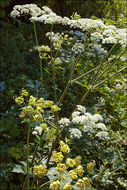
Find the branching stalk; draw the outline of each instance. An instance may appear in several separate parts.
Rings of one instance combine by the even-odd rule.
[[[98,68],[96,75],[91,85],[91,86],[87,91],[82,97],[78,104],[79,104],[79,105],[83,103],[83,102],[91,91],[96,85],[94,87],[94,85],[96,82],[96,80],[98,77],[99,72],[104,63],[105,59],[104,60],[103,62],[102,62]],[[48,156],[47,163],[46,161],[46,166],[48,167],[52,154],[53,150],[55,149],[60,137],[62,133],[66,127],[65,124],[62,129],[61,129],[57,135],[55,140],[53,144],[52,143],[52,147]],[[66,86],[64,91],[57,105],[59,105],[62,101],[66,93],[68,88],[69,88],[71,81],[70,79],[69,82],[67,84],[67,86]],[[108,56],[111,53],[115,46],[114,45],[110,51],[109,50]],[[71,72],[71,77],[73,77],[73,74],[75,67],[74,67]],[[38,185],[42,185],[43,183],[43,179],[45,178],[43,178],[40,180],[40,184]],[[125,66],[122,70],[121,68],[117,73],[118,73],[125,69]],[[72,113],[76,110],[76,105],[75,107]],[[68,118],[71,119],[72,115],[71,113],[71,116]],[[116,73],[115,74],[110,77],[110,78],[113,77]],[[76,61],[74,65],[76,66]],[[101,83],[105,81],[104,79]],[[107,55],[106,58],[108,57]]]
[[[113,77],[122,71],[126,69],[127,69],[127,66],[126,66],[121,69],[117,71],[117,72],[103,80],[99,83],[93,86],[93,88],[95,88],[109,79]]]
[[[72,84],[75,80],[76,81],[90,73],[96,70],[100,67],[100,65],[96,67],[87,72],[72,80]],[[114,61],[122,56],[124,52],[121,53],[117,56],[103,63],[103,66],[113,61]]]
[[[75,62],[72,67],[70,74],[70,78],[61,96],[58,103],[57,102],[57,106],[59,106],[63,100],[69,87],[71,84],[71,83],[73,76],[75,68],[81,55],[81,53],[80,53],[77,58]]]

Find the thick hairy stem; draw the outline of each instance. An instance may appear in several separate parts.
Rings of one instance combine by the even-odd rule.
[[[95,184],[96,186],[98,182],[101,175],[104,171],[106,167],[107,163],[104,163],[104,165],[101,170],[100,172],[95,179]]]
[[[37,53],[39,53],[40,65],[40,69],[41,83],[41,88],[42,98],[44,95],[44,90],[43,87],[44,89],[43,84],[43,78],[42,65],[42,60],[40,58],[40,52]],[[33,25],[34,23],[34,32],[36,44],[38,47],[38,40],[37,36],[36,25],[34,21]]]
[[[100,76],[103,76],[105,72],[111,68],[114,63],[115,65],[115,62],[114,62],[106,68],[95,80],[94,83],[95,84],[98,79],[102,77]],[[117,58],[118,60],[126,51],[126,49],[118,55]]]

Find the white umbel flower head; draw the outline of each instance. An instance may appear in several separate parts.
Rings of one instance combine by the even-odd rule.
[[[94,127],[92,127],[88,124],[89,125],[85,125],[82,130],[89,135],[92,133],[94,133],[96,131],[92,128]]]
[[[42,129],[43,131],[42,127],[38,126],[36,126],[33,131],[32,134],[35,135],[41,135],[42,133]]]
[[[103,121],[103,117],[99,114],[94,114],[93,116],[93,120],[94,122]]]
[[[97,136],[100,140],[104,140],[109,139],[109,135],[108,132],[101,131],[101,133],[100,131],[97,135],[96,133],[96,138]]]
[[[104,131],[108,131],[107,130],[106,126],[102,123],[98,123],[97,125],[96,123],[96,128],[98,128]]]
[[[77,105],[77,110],[82,112],[83,114],[87,112],[86,111],[85,107],[81,105]]]
[[[59,122],[60,125],[64,125],[67,126],[71,123],[70,122],[68,118],[62,118]]]
[[[80,130],[76,128],[72,128],[69,130],[70,134],[70,138],[75,138],[80,139],[82,136],[82,134]]]

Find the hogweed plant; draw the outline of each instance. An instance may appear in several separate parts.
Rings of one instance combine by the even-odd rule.
[[[105,25],[101,19],[95,20],[86,18],[82,18],[76,13],[71,16],[71,18],[59,16],[49,8],[45,6],[41,8],[34,4],[28,4],[24,5],[16,5],[10,15],[15,18],[25,15],[25,16],[29,15],[29,19],[33,26],[36,44],[34,48],[38,52],[40,60],[41,92],[41,98],[30,96],[26,90],[22,89],[19,97],[15,97],[15,101],[20,107],[21,112],[19,116],[27,126],[27,130],[26,163],[27,161],[26,178],[22,190],[27,189],[46,189],[57,190],[64,189],[64,190],[92,188],[92,181],[88,175],[87,177],[84,171],[85,168],[92,175],[95,165],[95,161],[88,162],[86,165],[81,165],[81,156],[77,155],[74,159],[71,155],[71,150],[68,145],[64,142],[62,134],[63,134],[65,128],[69,128],[70,139],[73,140],[82,138],[83,133],[101,141],[106,141],[110,139],[108,129],[103,122],[102,116],[98,114],[91,115],[82,105],[85,101],[88,95],[97,87],[127,68],[126,65],[118,69],[113,73],[108,76],[106,74],[117,62],[126,51],[126,29],[119,29],[112,25]],[[68,90],[73,85],[79,85],[87,89],[73,110],[69,118],[60,118],[59,115],[60,110],[64,108],[62,103]],[[52,72],[53,89],[54,97],[53,101],[44,99],[44,80],[43,75],[42,60],[44,60],[51,66]],[[62,64],[67,64],[70,71],[69,79],[59,99],[58,100],[56,85],[58,80],[56,77],[59,68],[62,68]],[[49,40],[49,45],[39,45],[36,28],[36,22],[40,22],[51,25],[51,31],[47,32],[46,36]],[[98,57],[100,56],[99,64],[93,68],[86,72],[76,76],[75,71],[85,57],[86,60],[92,59],[95,56],[94,51]],[[55,33],[53,31],[55,25],[62,25],[69,28],[68,31]],[[35,148],[33,154],[30,150],[30,139],[33,139],[34,143],[36,142]],[[92,73],[93,75],[91,79],[87,86],[85,82]],[[102,171],[100,171],[96,178],[98,181]],[[52,134],[53,143],[50,140],[49,134]],[[107,52],[107,46],[112,48]]]

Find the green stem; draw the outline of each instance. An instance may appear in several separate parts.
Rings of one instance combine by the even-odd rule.
[[[42,59],[40,57],[40,53],[38,50],[40,62],[40,68],[41,82],[41,88],[42,98],[44,96],[44,92],[43,87],[44,89],[43,84],[43,78],[42,65]],[[38,42],[37,33],[36,26],[35,22],[33,22],[34,28],[34,32],[36,44],[38,46],[39,45]]]
[[[95,83],[97,76],[101,69],[105,61],[109,56],[113,50],[116,46],[118,44],[114,44],[110,50],[107,55],[102,62],[99,67],[96,74],[95,75],[95,76],[93,80],[92,84]]]
[[[80,53],[77,58],[71,69],[70,74],[70,78],[61,96],[58,103],[57,102],[57,106],[59,106],[63,100],[69,87],[71,84],[71,83],[73,76],[75,68],[81,55],[81,53]]]
[[[30,122],[28,125],[27,138],[27,150],[26,154],[27,162],[27,189],[29,190],[29,144],[30,130]]]
[[[114,62],[106,68],[95,80],[94,83],[95,84],[98,79],[102,76],[103,76],[104,73],[111,68],[114,63],[115,65],[115,62]],[[118,55],[116,59],[119,59],[126,51],[126,49]]]
[[[87,72],[72,80],[72,84],[75,80],[76,81],[90,73],[96,70],[100,67],[100,65],[96,67]],[[103,66],[113,61],[114,61],[119,58],[120,55],[121,57],[121,52],[119,55],[115,57],[110,60],[103,63]],[[122,53],[123,53],[123,52],[122,51]]]
[[[96,186],[101,175],[105,169],[107,164],[107,162],[105,162],[104,165],[98,175],[95,180],[95,184]]]
[[[96,82],[100,77],[101,79],[101,75],[102,77],[106,71],[110,69],[113,65],[114,64],[117,62],[114,62],[106,68],[96,79],[94,82],[95,84]],[[73,81],[74,83],[79,85],[83,87],[84,87],[86,86],[74,79]],[[124,51],[117,56],[117,60],[118,59],[126,52],[126,48]],[[102,81],[101,82],[101,83],[99,83],[100,85],[102,83],[107,80],[108,78],[108,77]],[[95,86],[98,86],[98,84],[97,85]],[[118,70],[117,72],[119,72]],[[117,74],[116,72],[115,74]],[[110,77],[112,77],[111,75]],[[115,57],[115,59],[116,59],[116,58]],[[97,66],[97,68],[98,68],[98,67]],[[123,70],[123,69],[122,68],[122,70]],[[120,69],[120,71],[121,71],[121,70]]]
[[[93,86],[93,88],[97,87],[98,86],[107,80],[111,78],[119,73],[124,70],[127,69],[127,65],[126,67],[123,67],[123,68],[119,70],[115,73],[109,77],[107,77],[107,78],[103,80],[99,83]]]

